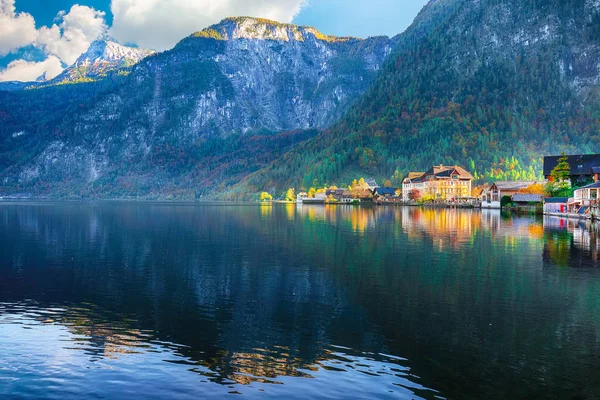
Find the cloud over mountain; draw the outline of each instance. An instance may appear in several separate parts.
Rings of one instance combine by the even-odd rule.
[[[78,56],[85,52],[93,41],[102,37],[106,34],[107,28],[105,21],[105,13],[86,6],[74,5],[68,13],[62,12],[56,17],[60,19],[60,24],[55,24],[50,27],[43,27],[38,31],[38,35],[36,41],[36,45],[44,49],[50,54],[54,55],[61,59],[65,64],[69,65],[76,61]]]
[[[45,73],[47,79],[51,79],[60,74],[63,70],[61,62],[56,56],[51,55],[45,60],[40,62],[28,61],[20,59],[11,62],[6,69],[0,71],[0,81],[33,81]]]
[[[68,12],[62,11],[56,16],[55,23],[50,27],[44,26],[36,30],[34,17],[27,13],[16,13],[15,0],[0,0],[0,56],[32,44],[46,53],[46,59],[38,61],[19,59],[11,62],[5,69],[0,71],[0,81],[12,80],[23,81],[29,81],[34,80],[45,72],[49,80],[62,72],[63,66],[72,64],[86,50],[93,41],[105,36],[108,28],[105,21],[105,13],[86,6],[73,5]]]
[[[30,45],[44,51],[46,59],[36,60],[19,59],[11,62],[4,70],[0,70],[0,81],[8,80],[31,81],[45,72],[48,79],[55,77],[62,71],[63,67],[73,64],[80,55],[85,52],[93,41],[110,36],[122,44],[133,44],[145,48],[164,50],[171,48],[180,40],[193,32],[198,31],[227,17],[246,15],[271,19],[283,22],[291,22],[306,3],[306,0],[175,0],[168,1],[158,0],[112,0],[110,7],[114,16],[112,28],[106,25],[106,13],[91,7],[75,4],[67,11],[60,11],[51,26],[43,26],[36,30],[35,20],[30,13],[16,13],[15,0],[0,0],[0,57]]]
[[[160,0],[111,0],[111,10],[114,16],[113,24],[109,33],[121,43],[135,43],[141,47],[162,50],[170,48],[184,37],[207,26],[218,22],[224,18],[234,16],[250,16],[267,18],[282,22],[291,22],[305,4],[305,0],[173,0],[168,2]]]

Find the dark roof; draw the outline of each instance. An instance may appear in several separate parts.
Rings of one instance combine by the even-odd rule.
[[[560,204],[565,203],[565,205],[568,201],[568,198],[564,197],[556,197],[554,198],[544,198],[544,202],[547,203],[551,203]]]
[[[378,187],[380,188],[376,188],[375,191],[378,195],[395,195],[395,189],[391,188],[385,188]]]
[[[600,167],[592,167],[592,171],[594,174],[598,174],[596,173],[600,174]]]
[[[578,188],[576,188],[576,190],[581,189],[587,189],[600,188],[600,182],[596,182],[589,185]]]
[[[573,155],[567,156],[567,161],[571,168],[571,176],[586,175],[590,175],[594,173],[592,169],[600,167],[600,154],[593,154],[591,155]],[[544,176],[550,176],[551,171],[557,166],[558,160],[562,156],[549,156],[544,158]]]
[[[537,194],[516,194],[512,196],[512,200],[515,202],[528,202],[526,203],[533,202],[542,202],[542,197],[544,196]]]

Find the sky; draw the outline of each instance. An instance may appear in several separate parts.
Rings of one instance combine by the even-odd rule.
[[[76,60],[79,55],[86,51],[92,41],[98,39],[110,39],[122,44],[162,51],[172,48],[178,41],[192,33],[230,16],[247,16],[260,17],[302,25],[314,26],[323,33],[335,35],[364,37],[380,35],[394,36],[404,31],[428,0],[0,0],[0,81],[20,80],[31,81],[45,73],[47,79],[51,79]]]

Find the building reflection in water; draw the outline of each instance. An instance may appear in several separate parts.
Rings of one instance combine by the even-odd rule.
[[[600,260],[600,224],[585,220],[575,219],[569,219],[558,217],[544,217],[544,222],[545,242],[543,256],[544,262],[553,265],[565,267],[597,267]]]
[[[570,389],[589,381],[590,365],[597,365],[596,296],[599,280],[582,280],[543,266],[593,266],[598,262],[598,227],[590,223],[530,217],[511,218],[495,211],[384,207],[266,205],[207,207],[128,205],[99,207],[77,206],[0,209],[0,319],[14,316],[43,326],[62,325],[71,335],[45,347],[60,346],[91,358],[121,361],[138,355],[159,354],[159,362],[179,365],[198,379],[224,385],[289,384],[291,378],[331,379],[332,385],[350,379],[374,379],[361,387],[368,389],[401,385],[418,394],[427,385],[452,398],[482,398],[481,386],[512,388],[522,380],[539,388],[564,378]],[[528,398],[531,392],[503,393],[505,398]],[[588,302],[577,302],[585,292]],[[557,339],[557,326],[565,331]],[[326,375],[337,371],[346,377]],[[572,324],[575,317],[586,323]],[[546,366],[542,377],[538,365]]]
[[[428,236],[433,242],[436,249],[440,252],[447,248],[452,248],[456,249],[464,246],[471,242],[474,235],[481,229],[482,223],[482,214],[477,211],[450,209],[420,208],[409,208],[404,210],[402,217],[402,226],[409,239],[417,240]]]

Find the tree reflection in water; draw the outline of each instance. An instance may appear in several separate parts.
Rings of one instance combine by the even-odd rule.
[[[600,344],[600,277],[590,270],[584,280],[576,270],[565,273],[559,266],[596,266],[598,253],[597,226],[531,218],[505,218],[493,211],[376,207],[285,205],[233,206],[132,204],[74,204],[7,205],[0,208],[0,257],[1,329],[25,321],[35,326],[66,326],[69,337],[45,344],[85,354],[91,360],[103,360],[115,367],[129,364],[132,357],[143,355],[145,368],[153,365],[147,358],[157,353],[160,363],[196,373],[201,381],[218,383],[233,391],[246,392],[240,387],[277,386],[281,396],[301,398],[300,381],[317,398],[352,389],[356,397],[396,395],[429,397],[488,398],[559,397],[600,392],[600,383],[592,377]]]

